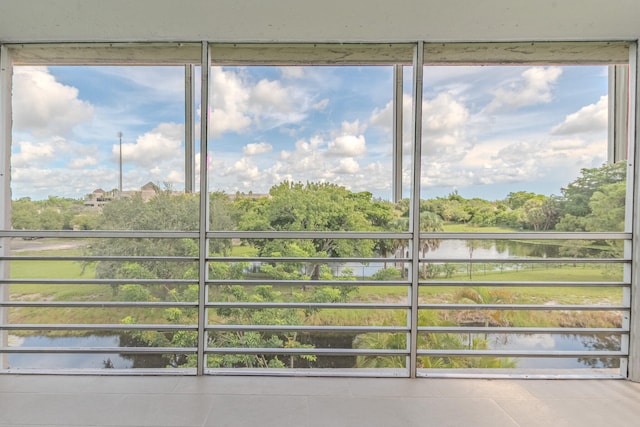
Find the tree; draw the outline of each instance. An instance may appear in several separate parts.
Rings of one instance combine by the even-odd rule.
[[[626,186],[624,181],[608,184],[599,187],[601,188],[593,194],[589,202],[589,206],[591,213],[586,219],[585,227],[587,231],[624,231],[626,192]]]
[[[563,208],[562,213],[573,215],[579,217],[584,217],[591,213],[591,208],[589,202],[593,194],[598,191],[605,185],[625,181],[627,164],[625,160],[617,163],[607,163],[598,168],[585,168],[581,170],[581,176],[562,189],[563,201]]]
[[[230,231],[236,228],[237,222],[234,218],[232,212],[232,205],[227,195],[220,192],[210,193],[209,202],[210,210],[209,217],[210,215],[209,225],[210,229],[216,231]],[[231,249],[232,243],[230,239],[209,239],[209,249],[210,253],[227,255]]]
[[[393,209],[391,204],[372,200],[371,193],[353,193],[343,187],[327,183],[296,183],[284,182],[271,188],[269,199],[254,205],[240,220],[239,229],[259,231],[269,230],[278,231],[372,231],[385,229],[393,217]],[[371,256],[375,247],[375,242],[371,240],[355,239],[340,239],[323,237],[315,239],[247,239],[248,243],[256,247],[260,256],[265,257],[296,253],[303,257],[328,257]],[[310,279],[318,279],[320,271],[318,263],[314,263]]]
[[[546,221],[546,216],[542,208],[543,201],[539,199],[529,199],[524,203],[523,208],[525,212],[526,223],[532,227],[536,231],[542,230]]]
[[[70,199],[60,197],[50,196],[45,200],[33,201],[28,197],[12,201],[12,225],[14,229],[37,230],[60,230],[73,228],[73,220],[76,216],[87,212],[80,200]]]
[[[524,206],[526,202],[532,199],[537,199],[541,196],[532,192],[520,191],[515,192],[510,192],[505,200],[509,208],[515,210],[520,208]]]
[[[159,193],[147,202],[138,195],[128,198],[115,200],[104,206],[101,219],[98,224],[98,229],[117,230],[198,230],[198,196],[192,194],[176,195],[167,191]],[[91,245],[89,249],[91,255],[113,256],[198,256],[198,242],[192,239],[132,238],[122,238],[120,239],[102,239]],[[165,262],[141,260],[127,263],[116,261],[100,261],[96,267],[96,278],[135,279],[197,279],[198,272],[193,263],[188,261]],[[165,299],[172,286],[157,286],[153,289],[154,297]],[[117,285],[113,293],[119,292]]]
[[[620,162],[615,164],[608,164],[596,169],[582,169],[582,176],[567,187],[568,198],[564,202],[564,214],[555,227],[560,231],[586,231],[590,232],[605,231],[613,232],[618,231],[624,231],[626,203],[626,184],[625,180],[626,162]],[[563,250],[564,253],[569,253],[575,256],[594,256],[593,248],[598,248],[602,251],[610,253],[614,256],[621,256],[623,251],[622,242],[618,241],[597,241],[583,240],[581,241],[574,241]]]
[[[37,204],[27,197],[12,201],[12,226],[14,229],[27,230],[36,230],[41,229],[40,221]]]

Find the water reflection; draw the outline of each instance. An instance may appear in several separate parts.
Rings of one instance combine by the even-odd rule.
[[[79,354],[39,354],[9,354],[9,368],[18,369],[98,369],[109,368],[120,369],[163,368],[167,367],[167,360],[161,355],[80,354]],[[488,348],[499,350],[562,351],[621,351],[620,335],[535,334],[481,334],[487,340]],[[113,347],[126,346],[119,335],[88,335],[90,336],[59,337],[31,336],[17,339],[13,346],[26,347]],[[620,364],[619,358],[593,357],[586,356],[578,358],[516,358],[516,368],[549,368],[553,369],[600,368],[618,368]],[[338,357],[325,367],[353,367],[354,357],[349,356],[344,358]],[[327,346],[332,347],[331,343],[315,343],[317,347]],[[344,342],[334,347],[349,347],[348,343]],[[469,340],[473,339],[474,334],[469,334]]]
[[[620,335],[588,335],[566,334],[488,334],[486,338],[490,349],[512,350],[549,351],[621,351]],[[577,368],[581,367],[596,368],[616,368],[620,367],[618,358],[603,358],[586,356],[578,358],[521,358],[517,360],[517,368]]]
[[[9,368],[22,369],[100,369],[104,368],[127,369],[134,367],[134,362],[118,354],[75,354],[71,353],[53,354],[38,353],[34,354],[19,354],[13,353],[8,356]],[[120,337],[116,335],[60,336],[52,337],[36,335],[16,338],[13,344],[20,347],[44,347],[48,348],[61,347],[81,348],[94,347],[120,347]]]

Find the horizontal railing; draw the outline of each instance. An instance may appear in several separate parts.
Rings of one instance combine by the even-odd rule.
[[[459,274],[453,277],[393,277],[387,280],[374,280],[369,273],[350,278],[339,276],[295,279],[264,276],[260,266],[326,266],[339,269],[348,266],[381,270],[387,265],[411,270],[411,265],[417,262],[419,270],[427,265],[454,264],[473,267],[481,264],[554,268],[559,265],[586,266],[630,266],[631,257],[524,257],[494,258],[421,256],[415,260],[409,257],[324,257],[196,256],[91,254],[41,256],[30,254],[4,255],[0,260],[11,265],[36,262],[43,266],[63,262],[75,262],[87,265],[105,262],[117,264],[172,263],[192,264],[196,271],[199,263],[206,263],[210,274],[214,265],[226,268],[239,263],[249,263],[258,272],[244,271],[241,277],[207,277],[202,280],[173,277],[163,278],[20,277],[1,280],[5,286],[63,286],[120,288],[126,285],[135,285],[143,289],[165,288],[167,299],[142,301],[75,299],[51,300],[35,295],[0,301],[0,307],[10,311],[9,321],[0,324],[0,329],[18,337],[18,341],[36,335],[79,337],[115,333],[135,338],[131,345],[77,346],[1,345],[0,352],[9,355],[59,355],[63,354],[194,357],[200,350],[187,342],[200,342],[195,337],[201,326],[204,333],[204,371],[210,373],[232,373],[241,367],[243,373],[263,373],[283,369],[298,373],[302,371],[331,375],[344,370],[348,376],[359,370],[377,376],[410,375],[413,368],[419,376],[434,376],[440,371],[472,372],[484,365],[471,363],[474,359],[518,374],[517,359],[603,359],[613,363],[606,373],[623,369],[628,353],[631,282],[621,277],[587,280],[484,280],[478,271],[472,281]],[[408,246],[413,242],[411,232],[284,232],[212,231],[206,233],[208,239],[280,239],[293,240],[321,238],[374,240],[379,239],[398,239]],[[420,239],[461,240],[631,240],[631,233],[564,233],[520,232],[516,233],[420,233]],[[459,302],[448,299],[455,291],[468,289],[526,290],[544,293],[555,288],[573,289],[577,295],[575,302],[566,303],[543,300],[533,303],[506,301]],[[0,237],[107,239],[198,239],[198,232],[167,231],[1,231]],[[610,339],[611,349],[597,348],[577,350],[492,348],[486,337],[559,337],[567,335]],[[604,327],[588,322],[581,326],[532,325],[515,326],[504,316],[515,312],[552,312],[564,315],[604,312],[618,319],[616,326]],[[197,311],[202,308],[205,318],[173,323],[156,313],[140,323],[115,323],[97,318],[95,323],[76,323],[73,310],[107,310],[114,316],[161,310]],[[360,292],[340,301],[301,301],[326,287],[339,291],[357,287]],[[200,281],[205,287],[206,300],[171,300],[171,289],[197,285]],[[46,310],[64,310],[42,323],[14,315],[29,308],[35,316]],[[619,301],[580,296],[580,289],[611,290]],[[279,294],[275,300],[268,300],[252,292],[264,286]],[[301,324],[292,324],[284,312],[306,312]],[[247,300],[233,300],[226,292],[234,288],[244,289]],[[408,295],[414,286],[418,287],[419,301],[413,306]],[[180,334],[192,334],[168,347],[165,341]],[[411,315],[417,311],[417,336],[412,336]],[[461,320],[450,317],[453,312],[475,313]],[[416,360],[411,360],[410,342],[417,340]],[[194,367],[185,359],[179,361],[173,368]],[[273,368],[268,362],[279,359],[284,368]],[[251,314],[266,313],[260,324]],[[280,313],[281,318],[268,318],[269,310]],[[320,312],[334,312],[334,317],[321,317]],[[258,357],[259,364],[249,363],[247,357]],[[578,370],[587,377],[599,376],[599,369],[590,375]],[[249,342],[255,336],[263,337],[259,343]],[[155,366],[155,372],[166,371],[164,366]],[[484,344],[479,348],[474,341],[479,337]],[[465,361],[462,367],[453,362],[459,359]],[[273,347],[261,345],[271,339]],[[16,372],[10,365],[5,371]],[[491,315],[499,322],[492,324]]]

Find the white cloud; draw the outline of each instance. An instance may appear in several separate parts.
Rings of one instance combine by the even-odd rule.
[[[360,166],[356,160],[350,157],[346,158],[340,159],[338,167],[334,171],[335,173],[344,174],[355,174],[360,170]]]
[[[434,99],[423,102],[423,120],[425,128],[429,131],[434,132],[447,132],[465,125],[469,117],[469,113],[466,107],[462,103],[458,101],[451,95],[447,93],[439,93]]]
[[[131,162],[148,169],[158,165],[159,162],[170,161],[182,157],[182,142],[184,134],[184,127],[182,124],[170,123],[162,123],[154,129],[138,137],[135,143],[122,143],[122,152],[123,162]],[[113,159],[118,159],[119,153],[119,145],[112,145],[112,153]]]
[[[422,138],[425,143],[424,148],[430,153],[442,152],[443,147],[463,146],[464,134],[470,119],[470,114],[465,104],[452,95],[444,92],[438,94],[435,98],[423,100],[423,129]],[[403,98],[403,142],[406,150],[410,149],[413,130],[411,126],[412,120],[412,96],[405,94]],[[375,109],[370,116],[370,123],[391,132],[393,123],[393,105],[391,101],[381,109]]]
[[[28,196],[36,200],[45,198],[51,195],[80,198],[98,188],[109,189],[117,187],[118,180],[116,171],[105,168],[96,168],[72,169],[64,167],[25,167],[12,169],[12,190],[14,198]]]
[[[494,98],[487,107],[487,111],[491,112],[501,110],[511,109],[543,103],[549,103],[552,99],[552,92],[554,85],[562,73],[562,67],[532,67],[524,71],[521,75],[519,80],[511,82],[503,87],[497,89],[494,93]]]
[[[275,111],[282,112],[290,112],[294,109],[291,103],[291,89],[283,87],[279,81],[262,79],[252,88],[251,95],[251,108],[261,112],[271,112]]]
[[[245,85],[237,74],[230,71],[225,71],[220,67],[212,67],[211,72],[212,91],[211,104],[213,105],[210,116],[210,129],[212,135],[216,137],[227,131],[232,131],[239,132],[247,128],[250,124],[251,120],[247,113],[250,93],[249,89]]]
[[[304,77],[305,76],[305,72],[303,67],[293,66],[283,66],[285,67],[280,67],[280,70],[283,78],[288,79],[300,79]]]
[[[297,123],[303,120],[311,109],[320,110],[326,108],[329,101],[325,99],[314,102],[314,98],[308,95],[306,87],[287,86],[278,80],[261,79],[256,83],[249,80],[248,74],[241,71],[225,70],[219,67],[213,67],[211,75],[212,86],[210,131],[214,137],[218,137],[225,132],[245,132],[252,126],[261,129],[267,129],[288,124]],[[289,76],[293,76],[298,72],[284,72]]]
[[[184,69],[180,67],[152,66],[105,66],[105,67],[95,67],[96,72],[121,79],[127,80],[129,85],[135,86],[137,93],[143,93],[144,98],[167,99],[184,99]]]
[[[340,134],[343,135],[355,135],[362,134],[367,130],[367,125],[364,123],[361,124],[359,120],[356,120],[352,122],[344,121],[341,123],[341,127]]]
[[[185,176],[184,172],[180,170],[172,170],[165,176],[167,176],[166,181],[170,183],[180,183],[184,184]]]
[[[243,149],[243,154],[246,156],[253,156],[257,155],[271,152],[273,150],[273,146],[271,144],[264,142],[259,143],[251,143],[246,145]]]
[[[34,67],[18,66],[14,68],[13,85],[13,117],[15,130],[29,131],[33,136],[67,136],[76,125],[91,120],[94,113],[94,108],[90,103],[78,99],[78,89],[73,87],[61,84],[51,75],[46,67]]]
[[[372,125],[381,127],[389,131],[391,130],[393,117],[393,101],[389,101],[383,108],[375,108],[370,116],[369,121]],[[404,96],[407,97],[407,95]]]
[[[566,135],[589,132],[606,131],[608,123],[608,96],[602,96],[596,103],[585,106],[576,112],[571,114],[567,115],[564,121],[552,129],[551,133],[555,135]]]
[[[311,109],[320,111],[325,109],[328,105],[329,103],[329,99],[325,98],[311,105]]]
[[[72,169],[83,169],[89,166],[94,166],[98,164],[98,162],[96,158],[92,156],[86,156],[81,158],[73,158],[66,166]]]
[[[521,182],[532,186],[540,180],[552,178],[564,184],[575,178],[581,168],[597,166],[604,160],[603,154],[606,141],[599,139],[589,140],[577,138],[560,140],[541,135],[517,141],[507,140],[490,140],[473,146],[460,161],[447,163],[429,163],[425,168],[430,185],[450,185],[461,186],[500,184]]]
[[[242,158],[235,162],[232,167],[223,172],[223,176],[226,175],[233,175],[239,179],[253,182],[261,179],[261,175],[257,165],[253,163],[250,159],[246,158]]]
[[[366,151],[365,137],[362,135],[357,136],[351,135],[343,135],[336,138],[328,144],[328,154],[336,156],[348,156],[350,157],[363,155]]]
[[[28,141],[21,141],[16,144],[17,148],[20,150],[12,155],[12,168],[25,168],[40,165],[55,158],[55,141],[41,142],[36,143]]]

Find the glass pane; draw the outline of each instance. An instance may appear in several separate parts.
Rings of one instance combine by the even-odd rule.
[[[254,66],[250,67],[212,67],[209,180],[209,190],[225,194],[212,197],[212,230],[226,230],[234,228],[243,230],[324,231],[368,231],[372,229],[371,220],[347,213],[358,212],[373,199],[390,201],[392,177],[392,117],[393,67],[374,66],[362,67],[348,66],[334,67]]]
[[[13,78],[13,141],[11,162],[13,207],[12,224],[15,229],[42,229],[46,230],[107,228],[116,229],[162,229],[193,228],[193,223],[174,215],[163,222],[144,209],[143,204],[161,195],[165,197],[165,205],[152,208],[157,212],[174,209],[172,197],[183,192],[185,179],[184,140],[185,126],[184,67],[98,66],[57,66],[43,67],[15,66]],[[101,218],[102,209],[115,210],[116,204],[128,221],[114,221]]]
[[[424,350],[486,351],[566,351],[621,350],[621,336],[618,332],[590,333],[589,328],[622,328],[624,312],[603,308],[627,304],[628,290],[619,284],[628,282],[628,263],[624,261],[624,241],[614,239],[534,240],[520,237],[512,240],[455,239],[429,238],[428,232],[624,232],[626,189],[626,162],[607,163],[609,107],[608,67],[596,66],[482,66],[425,67],[423,113],[422,189],[420,207],[420,229],[424,234],[420,242],[419,303],[441,305],[441,309],[420,309],[419,322],[422,327],[475,329],[490,328],[571,328],[586,331],[561,333],[421,332],[418,338],[418,347]],[[475,368],[562,369],[619,367],[619,359],[615,357],[512,357],[457,355],[419,357],[419,369]],[[553,309],[558,305],[604,307],[597,310]],[[513,310],[519,305],[549,306],[548,310]],[[446,308],[448,304],[467,306]]]
[[[13,74],[12,224],[16,230],[198,230],[198,194],[185,194],[185,67],[99,66],[62,66],[36,67],[16,66]],[[7,322],[12,325],[52,325],[50,330],[21,328],[10,331],[9,340],[13,346],[54,348],[121,347],[190,347],[196,344],[192,331],[154,329],[154,325],[190,325],[197,321],[197,310],[180,303],[198,301],[197,241],[187,238],[87,239],[66,236],[61,238],[28,237],[11,239],[10,278],[19,281],[9,286],[9,302],[25,305],[8,309]],[[9,366],[25,368],[89,368],[96,369],[149,367],[162,368],[185,363],[182,355],[118,354],[111,351],[104,354],[38,354],[40,361],[26,354],[12,354],[8,359]],[[106,329],[57,329],[56,324],[113,325]],[[144,307],[117,306],[133,302],[146,303]],[[105,307],[81,306],[85,303],[106,303]],[[126,329],[137,325],[150,328],[145,330]],[[157,303],[177,303],[170,305],[149,306]],[[148,259],[160,255],[162,260]]]
[[[603,66],[541,66],[537,67],[484,65],[480,66],[426,67],[424,71],[422,186],[421,221],[423,231],[617,231],[624,231],[626,182],[626,163],[607,164],[609,107],[608,102],[608,68]]]

